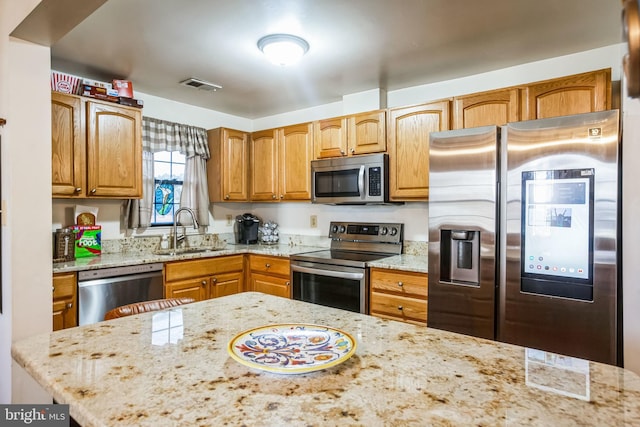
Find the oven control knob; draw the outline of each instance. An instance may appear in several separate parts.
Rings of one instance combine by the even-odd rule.
[[[337,233],[338,230],[338,226],[337,225],[333,225],[331,229],[332,233]]]
[[[381,235],[385,235],[388,234],[388,228],[386,227],[382,227],[381,231],[380,232]]]
[[[397,228],[393,227],[392,226],[390,233],[391,236],[395,236],[398,232]]]
[[[344,233],[346,231],[346,227],[343,225],[342,224],[339,228],[340,233]]]

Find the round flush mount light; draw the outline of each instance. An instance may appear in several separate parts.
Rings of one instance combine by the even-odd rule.
[[[263,37],[258,41],[257,46],[272,63],[283,66],[294,64],[309,50],[309,45],[306,40],[296,36],[287,34],[272,34]]]

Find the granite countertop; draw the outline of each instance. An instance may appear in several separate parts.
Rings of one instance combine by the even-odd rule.
[[[428,260],[427,256],[401,254],[375,261],[368,262],[366,266],[372,267],[389,269],[393,269],[423,273],[428,273]]]
[[[53,273],[57,273],[88,270],[133,265],[149,263],[166,262],[220,256],[249,253],[267,255],[287,257],[295,254],[320,250],[325,249],[320,247],[282,244],[276,245],[253,245],[227,244],[224,249],[217,249],[205,252],[187,253],[172,256],[155,254],[150,252],[143,252],[131,251],[124,253],[103,254],[95,257],[76,258],[74,261],[53,263]]]
[[[82,426],[269,425],[305,426],[344,425],[374,426],[475,425],[535,426],[584,425],[640,425],[640,377],[633,372],[605,364],[584,361],[501,343],[252,292],[194,303],[172,310],[170,327],[159,325],[166,313],[147,313],[27,338],[12,345],[12,357],[59,402],[70,404],[70,413]],[[240,364],[228,355],[227,344],[237,334],[248,329],[271,324],[292,322],[334,326],[352,335],[358,343],[354,356],[344,362],[321,371],[291,375],[270,373]]]

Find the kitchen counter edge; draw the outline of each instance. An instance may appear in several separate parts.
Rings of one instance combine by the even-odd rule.
[[[315,246],[302,246],[280,245],[269,246],[259,245],[228,245],[225,249],[194,253],[186,253],[172,256],[133,252],[125,253],[104,254],[94,257],[78,258],[73,261],[53,263],[53,273],[73,272],[152,263],[162,263],[203,258],[215,257],[242,254],[254,254],[285,257],[302,253],[327,249]],[[427,273],[427,256],[403,254],[392,256],[368,263],[369,267],[393,269],[423,273]]]

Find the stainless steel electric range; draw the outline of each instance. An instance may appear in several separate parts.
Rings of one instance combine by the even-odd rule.
[[[291,256],[291,280],[294,299],[361,313],[369,313],[369,272],[366,263],[387,257],[401,254],[403,245],[403,224],[395,223],[331,222],[329,232],[331,242],[330,249],[304,253]]]

